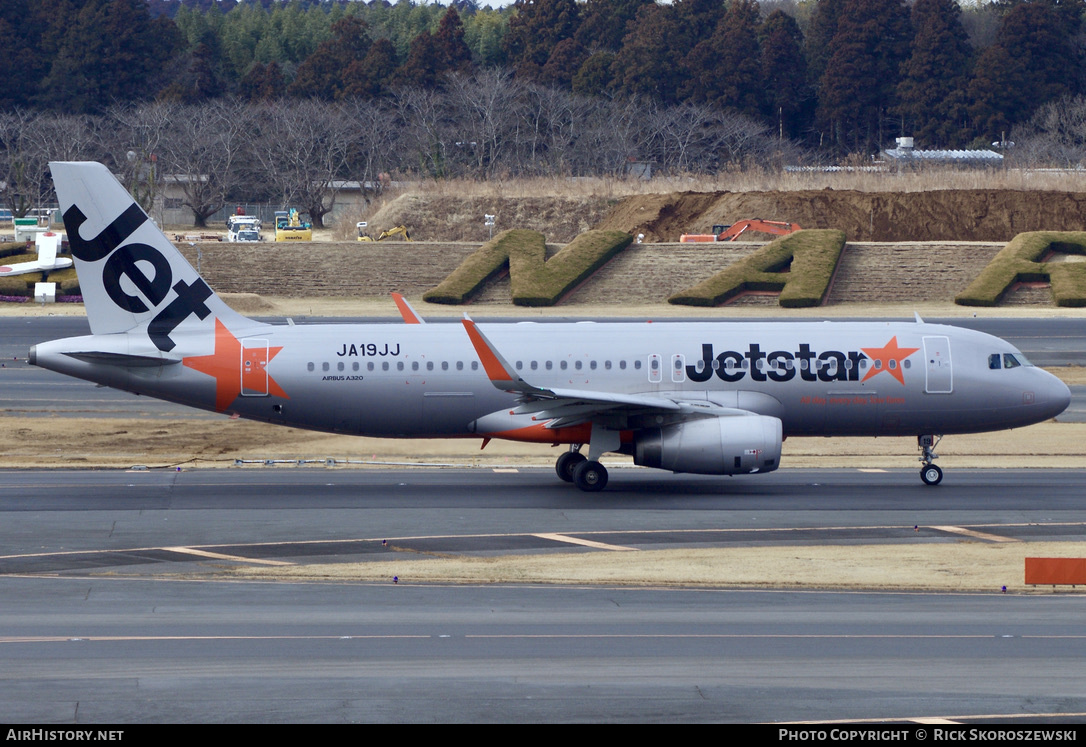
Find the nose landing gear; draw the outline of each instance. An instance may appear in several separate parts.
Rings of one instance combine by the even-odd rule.
[[[933,463],[938,456],[934,451],[935,446],[942,440],[942,435],[920,435],[918,439],[918,447],[923,451],[919,459],[923,464],[920,474],[922,480],[926,485],[933,486],[938,485],[944,476],[941,469]]]

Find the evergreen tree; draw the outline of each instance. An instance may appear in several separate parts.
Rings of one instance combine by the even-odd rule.
[[[339,20],[332,29],[333,38],[319,44],[316,50],[299,66],[294,80],[287,89],[288,94],[299,97],[323,99],[327,101],[335,100],[344,97],[347,86],[346,72],[354,62],[362,61],[369,49],[371,43],[365,22],[358,17],[346,17]]]
[[[605,96],[613,93],[613,77],[612,70],[616,54],[602,50],[594,53],[585,60],[571,81],[572,92],[585,96]]]
[[[440,63],[440,51],[434,36],[428,31],[422,31],[411,43],[407,59],[403,65],[396,74],[396,81],[397,85],[431,89],[439,87],[441,74]]]
[[[834,52],[833,40],[838,30],[838,25],[846,4],[850,0],[818,0],[815,6],[806,30],[805,39],[807,65],[811,83],[816,90],[820,89],[822,77],[826,70],[830,56]]]
[[[1013,5],[1003,18],[995,44],[984,51],[978,59],[969,93],[973,103],[970,109],[976,130],[987,138],[1001,137],[1016,123],[1026,121],[1040,105],[1066,95],[1073,95],[1081,90],[1080,78],[1081,56],[1073,42],[1079,28],[1079,16],[1062,10],[1055,3],[1035,2]]]
[[[434,38],[436,46],[441,57],[440,66],[447,72],[469,72],[471,67],[471,52],[464,40],[465,32],[461,17],[454,6],[450,6],[442,18]]]
[[[87,0],[59,38],[56,55],[43,85],[42,102],[49,106],[61,107],[70,112],[100,112],[114,103],[147,98],[155,92],[155,81],[167,64],[182,48],[183,41],[175,24],[167,18],[151,19],[147,6],[142,0]]]
[[[252,102],[277,100],[283,96],[286,86],[283,74],[278,64],[274,61],[266,65],[260,62],[254,63],[249,71],[242,80],[240,87],[242,97]]]
[[[760,61],[765,91],[764,103],[769,120],[775,123],[778,136],[798,139],[811,124],[813,117],[813,92],[808,82],[806,62],[802,49],[803,38],[798,25],[793,17],[780,10],[775,10],[766,19],[759,31],[761,56]]]
[[[917,0],[912,10],[912,22],[915,32],[910,55],[903,67],[903,78],[898,88],[899,104],[896,110],[904,120],[903,134],[915,136],[926,147],[960,147],[969,141],[966,94],[971,74],[971,51],[966,33],[961,22],[961,10],[955,0]]]
[[[712,35],[698,43],[683,60],[688,76],[684,99],[696,103],[707,103],[756,118],[762,111],[762,85],[757,34],[759,12],[756,0],[732,0]]]
[[[651,4],[641,8],[624,39],[622,47],[616,56],[612,68],[613,83],[618,92],[631,96],[647,96],[663,103],[677,103],[686,82],[686,69],[681,63],[689,34],[681,23],[675,6]]]
[[[576,33],[575,39],[583,49],[592,53],[603,50],[614,53],[621,48],[628,24],[635,19],[639,9],[645,5],[650,4],[653,0],[587,0],[582,9],[582,21]]]
[[[896,103],[896,88],[900,79],[899,71],[900,63],[907,55],[910,36],[908,12],[902,0],[848,0],[844,6],[832,44],[834,49],[821,80],[819,100],[819,118],[821,125],[836,147],[847,152],[870,153],[877,151],[885,139],[883,131],[884,118]]]
[[[471,50],[473,59],[478,65],[493,66],[504,64],[505,60],[503,41],[507,28],[509,14],[487,8],[476,12],[465,19],[465,42]]]
[[[588,56],[583,47],[573,38],[567,38],[557,44],[540,73],[539,80],[544,83],[559,86],[566,89],[571,88],[573,79]]]
[[[513,16],[503,43],[509,63],[514,67],[518,77],[533,81],[540,81],[544,78],[542,71],[556,46],[563,40],[574,36],[580,24],[579,7],[574,0],[516,0]]]
[[[371,98],[380,96],[386,93],[397,70],[396,51],[391,41],[386,38],[380,38],[372,44],[363,60],[352,64],[346,72],[347,86],[345,91],[346,97],[361,98]]]

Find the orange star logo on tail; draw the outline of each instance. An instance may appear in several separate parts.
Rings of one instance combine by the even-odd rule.
[[[919,348],[902,348],[898,347],[897,339],[895,335],[883,348],[861,348],[862,352],[872,360],[872,366],[862,379],[863,382],[884,370],[904,385],[904,379],[902,371],[902,362],[909,356],[919,350]]]
[[[214,352],[210,355],[185,357],[182,362],[186,366],[216,379],[216,411],[224,412],[244,390],[248,393],[270,394],[285,398],[289,398],[283,389],[266,372],[266,365],[281,351],[283,347],[269,347],[247,348],[216,318]]]

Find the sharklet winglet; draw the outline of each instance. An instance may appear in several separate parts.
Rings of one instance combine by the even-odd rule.
[[[463,319],[462,323],[473,345],[487,375],[495,387],[504,391],[519,392],[536,397],[553,397],[553,393],[548,390],[536,387],[523,380],[514,370],[512,366],[504,359],[493,344],[479,329],[476,323],[468,319]]]
[[[404,297],[401,293],[393,292],[389,295],[391,295],[405,323],[410,324],[426,324],[425,320],[420,316]]]

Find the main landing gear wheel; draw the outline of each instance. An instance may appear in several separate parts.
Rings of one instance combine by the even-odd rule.
[[[573,473],[573,482],[580,490],[588,492],[597,492],[602,490],[608,482],[608,474],[606,468],[596,461],[586,460],[575,466]]]
[[[563,481],[572,483],[574,480],[574,471],[576,467],[587,460],[584,455],[576,451],[569,451],[564,453],[557,459],[555,467],[557,475]]]
[[[938,485],[941,481],[943,477],[943,471],[933,463],[922,468],[920,473],[922,481],[927,485],[932,486]]]

